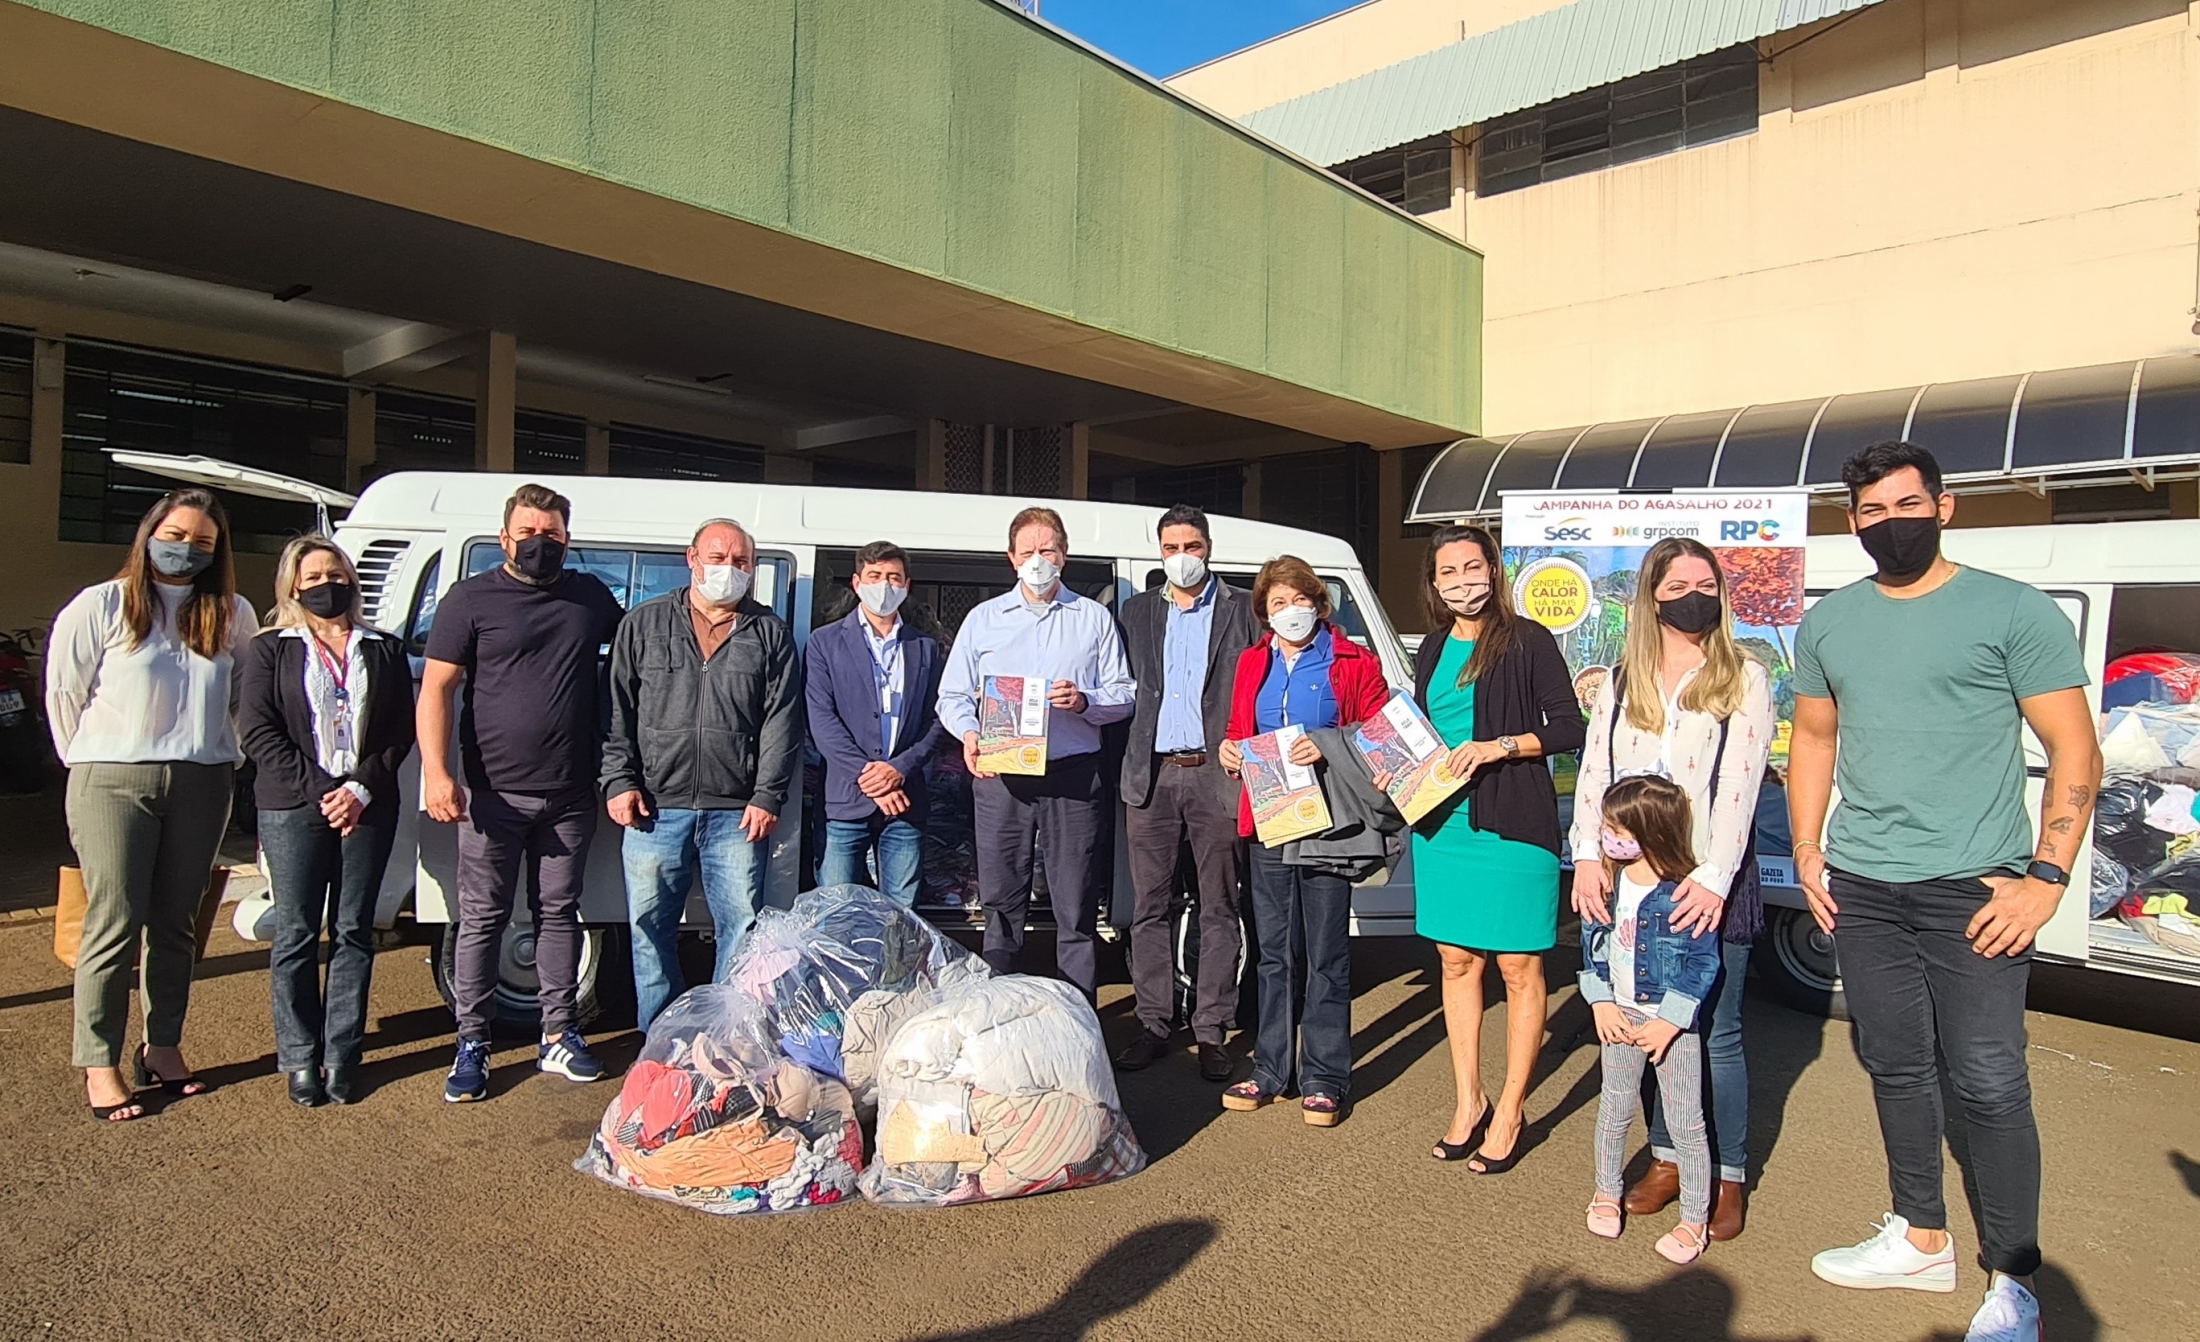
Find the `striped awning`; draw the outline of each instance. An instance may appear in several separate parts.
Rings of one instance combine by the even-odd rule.
[[[2200,356],[2173,356],[1517,434],[1455,441],[1428,466],[1415,492],[1406,520],[1421,523],[1496,517],[1505,491],[1806,487],[1817,493],[1841,493],[1840,468],[1850,454],[1874,442],[1899,438],[1933,451],[1951,487],[2041,488],[2100,479],[2147,480],[2200,473]]]
[[[1245,126],[1313,162],[1332,165],[1486,120],[1756,39],[1878,4],[1879,0],[1577,0],[1568,4],[1240,117]]]

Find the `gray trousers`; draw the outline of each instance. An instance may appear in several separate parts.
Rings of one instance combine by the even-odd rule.
[[[1018,973],[1033,883],[1034,839],[1043,847],[1044,869],[1056,924],[1056,963],[1060,976],[1079,988],[1090,1001],[1097,993],[1097,957],[1094,943],[1100,887],[1098,865],[1107,825],[1108,793],[1101,780],[1097,752],[1049,760],[1043,776],[979,776],[972,783],[975,841],[980,895],[985,911],[982,957],[997,974]]]
[[[1242,943],[1239,884],[1243,844],[1238,834],[1235,798],[1216,785],[1220,766],[1213,762],[1190,768],[1158,762],[1148,804],[1124,809],[1135,904],[1129,935],[1137,1015],[1146,1031],[1166,1035],[1174,1024],[1175,986],[1172,905],[1181,842],[1188,838],[1194,857],[1200,954],[1190,1023],[1197,1043],[1221,1044],[1237,1007]]]
[[[1695,1030],[1687,1030],[1675,1037],[1655,1071],[1664,1122],[1677,1152],[1680,1177],[1681,1222],[1701,1225],[1709,1218],[1713,1164],[1703,1112],[1702,1038]],[[1622,1195],[1627,1137],[1641,1104],[1642,1079],[1648,1055],[1635,1045],[1602,1045],[1602,1090],[1596,1134],[1597,1195],[1616,1200]],[[1640,1026],[1649,1016],[1623,1003],[1619,1006],[1631,1026]]]
[[[454,957],[455,1012],[459,1039],[489,1040],[493,995],[498,982],[503,939],[524,877],[534,929],[543,1036],[554,1037],[573,1025],[581,938],[578,908],[599,805],[592,787],[549,796],[470,789],[466,795],[467,818],[458,826],[458,929]]]
[[[74,990],[73,1066],[114,1067],[120,1060],[127,1023],[131,978],[141,973],[146,1041],[157,1048],[180,1045],[196,956],[196,918],[230,813],[235,766],[181,763],[90,763],[71,768],[66,791],[66,817],[88,897]]]

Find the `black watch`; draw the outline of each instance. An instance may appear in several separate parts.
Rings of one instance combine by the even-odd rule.
[[[2027,876],[2058,887],[2067,886],[2069,873],[2063,868],[2042,860],[2033,860],[2025,871]]]

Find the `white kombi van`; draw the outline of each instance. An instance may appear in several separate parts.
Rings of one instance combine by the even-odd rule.
[[[360,570],[367,621],[407,639],[417,665],[441,595],[452,583],[502,562],[497,538],[505,499],[528,479],[553,487],[573,500],[569,567],[596,574],[627,607],[687,585],[684,552],[698,523],[722,515],[751,530],[757,546],[755,597],[787,621],[800,646],[810,630],[850,610],[852,560],[859,546],[890,538],[911,553],[911,617],[932,620],[949,638],[971,606],[1006,590],[1013,578],[1004,557],[1009,519],[1031,499],[698,481],[453,473],[397,473],[371,483],[335,533]],[[1287,552],[1306,559],[1331,588],[1339,627],[1377,653],[1392,684],[1410,687],[1411,665],[1351,547],[1332,536],[1215,516],[1213,569],[1227,581],[1247,586],[1262,561]],[[1076,591],[1111,607],[1159,579],[1155,507],[1050,499],[1069,527],[1072,554],[1064,578]],[[454,828],[426,820],[417,809],[417,762],[406,772],[404,817],[376,916],[388,927],[409,898],[418,922],[450,924],[455,903]],[[955,751],[936,766],[920,909],[938,921],[969,922],[977,910],[967,784]],[[592,848],[581,909],[586,928],[581,979],[584,1013],[626,989],[628,971],[619,832],[606,816]],[[821,825],[798,791],[777,831],[766,903],[786,904],[804,882],[805,848]],[[1408,933],[1413,925],[1410,873],[1403,864],[1363,885],[1354,898],[1355,932]],[[506,943],[498,1015],[517,1026],[534,1013],[533,938],[522,908]],[[1103,935],[1128,926],[1130,895],[1121,828],[1117,826],[1111,907],[1103,910]],[[448,994],[451,937],[446,931],[436,979]],[[709,927],[699,891],[688,908],[691,927]],[[805,789],[819,785],[813,764]],[[1191,929],[1180,919],[1180,946]]]
[[[1943,551],[1950,560],[2030,583],[2050,595],[2069,618],[2078,634],[2090,680],[2088,698],[2098,711],[2104,668],[2117,657],[2138,649],[2200,650],[2200,520],[2166,520],[1950,530],[1943,535]],[[1757,957],[1759,971],[1782,997],[1799,1007],[1840,1012],[1839,977],[1831,939],[1815,928],[1794,881],[1784,804],[1776,786],[1768,782],[1759,825],[1760,863],[1766,885],[1768,931]],[[2090,917],[2091,836],[2073,866],[2069,892],[2036,941],[2041,958],[2178,982],[2200,984],[2200,959],[2158,945],[2110,915]],[[1811,537],[1805,574],[1809,601],[1870,574],[1873,567],[1852,535]],[[2035,824],[2046,757],[2027,731],[2027,757],[2032,773],[2027,808]]]

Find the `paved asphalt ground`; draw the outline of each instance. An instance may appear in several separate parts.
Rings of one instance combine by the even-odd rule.
[[[0,1195],[0,1338],[999,1339],[1596,1339],[1778,1342],[1958,1338],[1983,1284],[1954,1166],[1949,1181],[1966,1268],[1956,1295],[1841,1292],[1809,1276],[1810,1252],[1861,1238],[1887,1203],[1874,1119],[1846,1031],[1753,996],[1747,1016],[1760,1177],[1749,1233],[1688,1269],[1672,1270],[1651,1251],[1671,1212],[1607,1245],[1583,1230],[1597,1084],[1585,1013],[1568,984],[1554,992],[1554,1032],[1531,1099],[1532,1154],[1509,1176],[1483,1179],[1428,1158],[1450,1103],[1432,952],[1411,939],[1360,944],[1356,957],[1357,1110],[1335,1131],[1308,1129],[1289,1108],[1225,1115],[1186,1054],[1126,1080],[1125,1101],[1154,1164],[1114,1187],[943,1211],[891,1211],[862,1204],[788,1216],[726,1221],[616,1191],[570,1170],[612,1092],[535,1075],[530,1048],[499,1051],[490,1102],[456,1109],[439,1101],[451,1030],[419,944],[384,951],[376,968],[366,1103],[352,1109],[295,1110],[273,1070],[263,951],[219,930],[192,999],[189,1056],[220,1089],[123,1127],[94,1127],[67,1059],[69,977],[49,955],[51,922],[0,924],[0,1129],[13,1134]],[[2054,1342],[2200,1336],[2200,994],[2052,972],[2036,985],[2031,1058],[2047,1155],[2044,1296]],[[1132,1029],[1125,987],[1103,994],[1110,1033]],[[608,1060],[623,1067],[639,1044],[631,1032],[602,1041]]]

